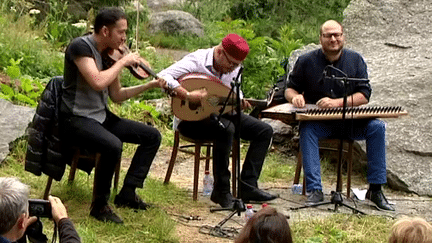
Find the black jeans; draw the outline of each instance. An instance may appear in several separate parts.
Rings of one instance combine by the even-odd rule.
[[[229,160],[235,129],[234,123],[236,116],[226,114],[222,116],[220,121],[225,125],[223,129],[215,119],[208,119],[200,121],[180,121],[178,128],[180,133],[188,137],[196,139],[208,139],[214,141],[213,160],[214,190],[220,192],[230,192],[230,181]],[[265,157],[273,136],[273,131],[271,126],[251,116],[241,113],[240,134],[241,139],[250,141],[250,146],[246,155],[240,177],[242,182],[254,187],[258,187],[257,183],[263,164]]]
[[[100,123],[93,119],[84,117],[76,116],[63,117],[60,125],[62,136],[62,140],[68,144],[77,146],[95,152],[101,153],[100,164],[97,169],[98,178],[95,178],[94,199],[102,203],[106,203],[109,198],[112,180],[116,164],[121,158],[123,142],[138,144],[139,145],[135,153],[123,184],[141,188],[149,171],[151,165],[161,143],[161,135],[157,129],[139,122],[129,120],[120,118],[108,111],[107,116],[103,124]]]

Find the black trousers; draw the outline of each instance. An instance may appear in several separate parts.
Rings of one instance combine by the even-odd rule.
[[[129,120],[121,118],[107,111],[107,117],[103,124],[100,123],[93,119],[79,116],[74,116],[62,117],[60,127],[63,140],[69,144],[88,149],[88,150],[101,153],[100,165],[97,169],[97,176],[94,190],[95,200],[101,203],[106,203],[109,198],[113,176],[116,164],[121,158],[123,142],[138,144],[139,145],[135,153],[123,184],[141,188],[149,171],[151,165],[161,143],[161,135],[157,129],[139,122]]]
[[[222,192],[230,192],[230,181],[229,160],[232,143],[235,131],[235,115],[224,114],[219,121],[223,123],[223,127],[219,125],[219,122],[214,119],[207,119],[200,121],[181,121],[178,126],[179,132],[188,137],[196,139],[210,139],[214,141],[213,158],[214,191]],[[240,177],[242,182],[254,187],[258,187],[258,179],[260,175],[264,160],[273,136],[273,131],[271,126],[251,116],[242,113],[240,120],[240,135],[241,139],[250,141],[250,146],[244,161]]]

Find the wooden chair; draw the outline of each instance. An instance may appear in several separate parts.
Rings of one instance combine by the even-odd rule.
[[[89,161],[93,166],[91,167],[95,168],[99,165],[101,153],[84,153],[81,148],[76,147],[72,147],[73,153],[69,175],[68,180],[69,183],[73,183],[75,176],[76,170],[78,167],[78,162],[83,159]],[[120,170],[121,161],[119,159],[119,161],[116,165],[114,179],[114,191],[117,192]],[[52,177],[49,177],[47,183],[44,194],[44,200],[48,199],[53,179]]]
[[[354,141],[352,140],[345,140],[344,143],[348,143],[348,150],[343,151],[348,153],[347,162],[347,195],[348,199],[350,197],[351,177],[352,170],[353,152],[353,145]],[[299,184],[299,181],[302,168],[302,155],[301,150],[299,150],[297,163],[295,175],[293,184]],[[304,174],[303,176],[303,189],[302,194],[306,196],[306,182]],[[339,152],[339,149],[330,148],[326,147],[320,147],[320,149]]]
[[[214,143],[210,140],[199,140],[190,138],[182,135],[177,131],[175,131],[174,139],[174,143],[171,157],[169,163],[168,169],[165,177],[164,184],[168,184],[170,180],[175,163],[178,151],[194,155],[194,171],[193,194],[193,199],[195,202],[198,198],[198,189],[199,177],[200,161],[205,159],[205,170],[209,170],[209,164],[211,157],[212,159],[211,152]],[[233,196],[236,196],[236,178],[235,173],[232,173]],[[206,146],[207,151],[205,156],[201,156],[201,148]],[[185,145],[180,145],[180,139],[181,139],[190,143]],[[234,172],[235,166],[233,162],[233,170]],[[194,150],[189,149],[194,147]]]

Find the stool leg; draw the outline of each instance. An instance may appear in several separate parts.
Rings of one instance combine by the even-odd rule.
[[[44,194],[43,199],[47,200],[49,195],[51,186],[52,184],[53,179],[52,177],[48,177],[47,183]]]
[[[207,145],[206,148],[207,146],[206,158],[205,167],[205,171],[209,171],[209,164],[211,156],[211,153],[212,145]]]
[[[296,169],[295,173],[294,180],[293,184],[298,184],[300,179],[300,176],[302,168],[302,156],[301,152],[298,153]]]
[[[351,182],[351,178],[353,158],[353,141],[349,141],[348,156],[347,174],[347,197],[350,198],[350,192]]]
[[[298,153],[297,160],[296,171],[295,173],[294,180],[293,184],[299,184],[300,177],[302,169],[302,154],[300,148]],[[303,181],[302,194],[305,195],[306,195],[306,181],[304,173],[303,176]]]
[[[193,193],[193,200],[196,201],[197,201],[198,197],[198,187],[199,175],[199,171],[200,157],[201,145],[200,143],[196,143],[195,146],[195,150],[194,169],[194,174]]]
[[[178,151],[179,145],[179,132],[175,130],[174,141],[173,149],[172,153],[168,168],[167,172],[165,177],[164,184],[168,184],[170,180],[175,162]]]
[[[77,168],[80,155],[80,150],[78,149],[77,148],[74,154],[73,158],[71,162],[71,166],[69,176],[69,180],[68,178],[69,183],[72,183],[74,179],[76,171]]]

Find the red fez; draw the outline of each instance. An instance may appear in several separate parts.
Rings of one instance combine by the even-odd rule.
[[[248,54],[249,50],[249,47],[246,41],[240,36],[236,34],[228,34],[222,41],[222,45],[225,51],[231,56],[236,59],[241,61],[245,59]]]

